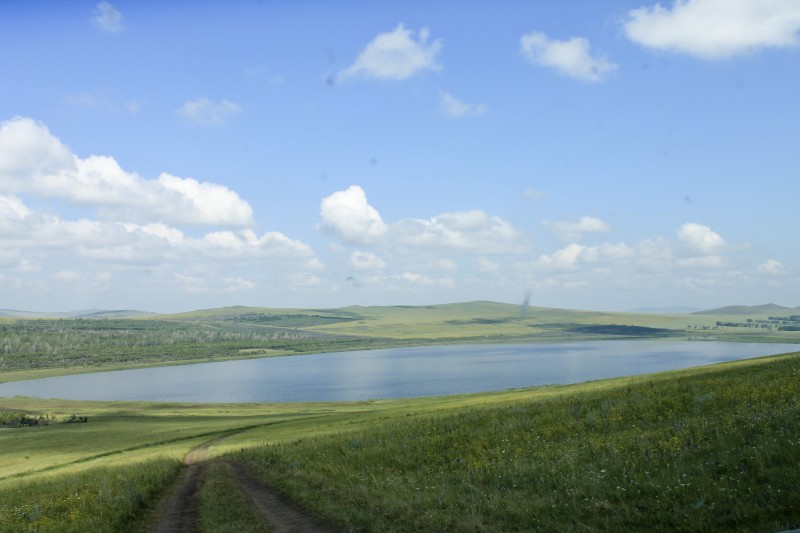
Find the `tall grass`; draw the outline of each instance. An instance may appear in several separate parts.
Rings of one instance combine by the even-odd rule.
[[[291,495],[306,506],[354,531],[531,531],[595,530],[704,531],[713,530],[776,531],[800,526],[800,354],[768,361],[717,367],[614,382],[609,386],[542,399],[511,402],[504,406],[465,409],[454,413],[378,423],[369,429],[243,451],[236,457],[267,481]]]
[[[115,467],[103,467],[70,474],[64,473],[41,479],[25,481],[0,490],[0,531],[4,533],[31,532],[76,532],[124,531],[129,530],[142,511],[160,498],[179,470],[181,462],[170,459],[158,459],[135,464]]]

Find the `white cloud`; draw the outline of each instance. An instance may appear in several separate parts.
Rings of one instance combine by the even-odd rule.
[[[480,210],[443,213],[429,219],[403,219],[391,225],[392,241],[408,249],[426,250],[439,250],[444,249],[465,253],[522,253],[529,249],[528,237],[507,222],[497,216],[491,216]]]
[[[433,278],[426,275],[410,272],[403,272],[403,273],[394,277],[394,278],[410,285],[424,287],[435,287],[452,288],[456,286],[455,282],[451,277],[447,276],[437,278]]]
[[[222,280],[225,292],[233,292],[250,291],[256,288],[256,284],[252,281],[239,276],[233,277],[223,277]]]
[[[552,229],[564,239],[570,241],[579,240],[584,233],[594,233],[607,232],[611,230],[611,226],[599,218],[588,216],[584,216],[577,220],[563,221],[553,221],[545,220],[542,224]]]
[[[500,264],[487,258],[483,257],[479,257],[476,261],[477,266],[480,271],[487,273],[493,273],[498,271],[500,267]]]
[[[256,259],[260,258],[274,260],[309,260],[314,258],[314,252],[308,245],[300,241],[291,239],[280,232],[267,232],[259,237],[251,230],[242,230],[237,232],[229,231],[211,232],[199,239],[188,239],[186,245],[197,252],[217,258],[224,261],[239,261]]]
[[[548,270],[573,270],[577,268],[579,259],[586,249],[586,247],[575,243],[573,243],[549,255],[541,255],[536,262],[539,267]]]
[[[431,265],[434,269],[442,271],[454,271],[458,269],[456,262],[450,259],[438,259]]]
[[[446,92],[440,92],[440,109],[443,114],[451,118],[459,118],[469,116],[479,116],[488,112],[488,106],[481,104],[470,104],[460,101],[450,94]]]
[[[677,234],[680,242],[687,246],[693,252],[701,254],[711,254],[719,252],[726,244],[722,237],[707,226],[695,223],[686,223],[678,230]]]
[[[387,263],[383,260],[371,252],[355,251],[350,255],[350,264],[352,268],[358,271],[378,271],[387,267]]]
[[[103,218],[129,222],[157,222],[193,225],[250,226],[254,224],[252,207],[233,191],[222,185],[182,178],[163,173],[155,180],[147,180],[134,173],[123,170],[113,157],[92,155],[84,159],[79,158],[50,133],[45,125],[28,118],[16,118],[0,123],[0,191],[15,193],[31,193],[43,197],[64,199],[74,204],[98,208]]]
[[[30,209],[17,197],[9,195],[0,195],[0,221],[4,221],[8,223],[12,221],[21,221],[31,215]]]
[[[251,230],[210,232],[200,237],[188,237],[178,229],[162,223],[139,224],[96,221],[82,219],[74,221],[63,220],[54,216],[34,213],[20,201],[6,202],[8,197],[0,196],[0,248],[35,250],[40,253],[54,252],[69,253],[75,261],[80,258],[121,265],[145,265],[172,264],[188,261],[212,262],[222,264],[231,262],[266,261],[271,264],[292,263],[303,269],[316,270],[324,268],[309,245],[292,239],[279,232],[267,232],[260,236]],[[12,204],[14,209],[7,209]]]
[[[436,61],[443,44],[439,38],[428,44],[429,32],[426,27],[419,31],[417,41],[413,35],[413,31],[405,28],[401,23],[396,28],[390,32],[379,34],[363,49],[353,65],[341,71],[339,78],[343,79],[356,76],[367,78],[395,80],[403,80],[428,70],[440,70],[441,66]]]
[[[797,47],[800,28],[800,3],[796,0],[675,0],[670,8],[665,8],[658,4],[631,10],[623,27],[628,38],[641,45],[650,48],[679,52],[706,59],[722,59],[764,48]]]
[[[315,275],[304,272],[292,274],[287,278],[289,282],[292,286],[299,287],[314,287],[318,286],[322,284],[322,279]]]
[[[496,253],[521,253],[527,251],[530,245],[528,237],[500,217],[490,216],[480,210],[443,213],[429,219],[402,219],[387,226],[382,219],[378,211],[368,203],[364,191],[358,186],[352,186],[346,190],[337,192],[323,199],[320,210],[321,220],[319,228],[334,234],[348,244],[365,245],[383,245],[391,248],[393,252],[402,254],[417,251],[449,250],[454,252],[491,254]]]
[[[120,12],[110,3],[104,1],[96,4],[94,11],[94,16],[90,19],[96,28],[105,33],[116,34],[121,33],[125,29],[121,22],[122,16]]]
[[[367,203],[366,195],[361,187],[354,185],[343,191],[337,192],[323,199],[320,206],[321,228],[338,236],[347,243],[354,244],[369,244],[374,243],[383,238],[387,232],[387,228],[377,210]]]
[[[572,243],[550,255],[542,254],[533,264],[527,266],[533,270],[554,271],[574,271],[587,264],[594,265],[602,263],[619,263],[636,257],[637,252],[626,243],[605,243],[599,246],[586,246],[576,243]]]
[[[786,273],[786,268],[784,264],[777,260],[773,259],[769,259],[758,265],[757,269],[761,273],[774,276],[778,276],[782,275]]]
[[[51,277],[56,280],[64,282],[74,282],[80,280],[81,278],[80,274],[72,270],[64,270],[53,273]]]
[[[723,266],[724,264],[722,257],[714,255],[705,256],[685,258],[679,259],[677,262],[678,266],[682,268],[718,268]]]
[[[617,68],[616,64],[611,63],[602,56],[591,54],[589,41],[581,37],[573,37],[564,41],[550,39],[547,35],[541,32],[532,32],[522,36],[520,40],[520,51],[532,64],[556,69],[564,74],[583,81],[594,82],[599,82],[608,74]]]
[[[181,115],[198,124],[204,126],[220,126],[226,124],[229,119],[241,112],[241,108],[237,104],[225,99],[219,102],[215,102],[205,97],[200,97],[187,101],[176,111]]]

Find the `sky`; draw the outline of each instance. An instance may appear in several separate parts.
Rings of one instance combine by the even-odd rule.
[[[800,1],[786,0],[435,1],[284,1],[178,2],[1,0],[0,19],[0,308],[32,311],[127,309],[169,312],[234,305],[304,308],[358,305],[414,305],[487,300],[551,307],[610,310],[764,304],[800,306]]]

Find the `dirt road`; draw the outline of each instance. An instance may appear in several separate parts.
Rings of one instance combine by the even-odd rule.
[[[186,466],[168,495],[164,499],[154,533],[193,533],[197,531],[198,502],[197,493],[203,482],[204,462],[210,449],[215,443],[229,435],[227,434],[208,441],[187,453],[183,461]],[[256,479],[242,464],[232,461],[223,461],[232,477],[247,496],[258,511],[277,533],[303,532],[314,533],[332,532],[336,529],[331,525],[322,524]]]

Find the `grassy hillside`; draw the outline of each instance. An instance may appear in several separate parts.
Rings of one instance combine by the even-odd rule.
[[[0,531],[131,531],[143,524],[180,471],[179,459],[203,443],[212,443],[210,457],[240,460],[260,477],[316,513],[354,531],[464,530],[710,530],[777,531],[800,526],[800,438],[800,353],[654,375],[570,385],[438,398],[353,403],[205,405],[0,399],[0,409],[46,414],[62,419],[74,414],[88,417],[88,422],[0,430]],[[224,517],[240,515],[240,502],[216,474],[202,492],[201,516],[216,528]]]
[[[777,531],[800,527],[800,440],[800,360],[797,355],[772,360],[590,385],[568,391],[555,389],[537,396],[466,408],[447,414],[384,422],[358,431],[238,452],[235,457],[263,478],[317,512],[353,531]]]

